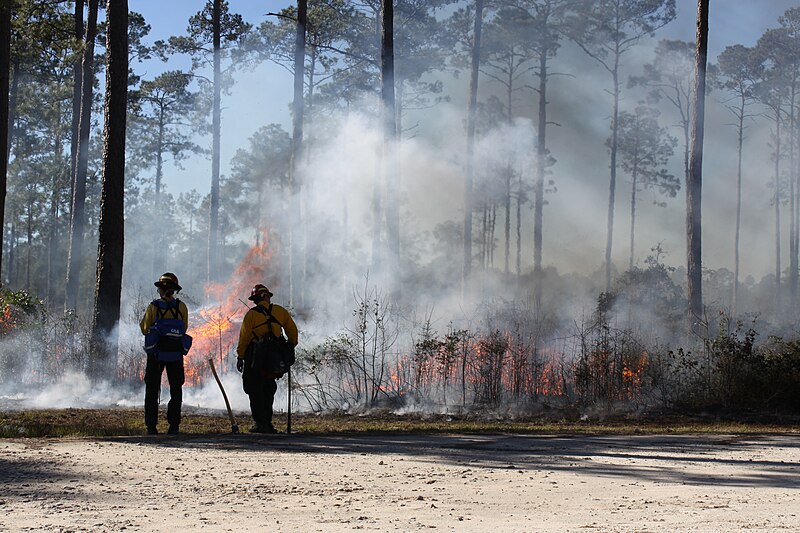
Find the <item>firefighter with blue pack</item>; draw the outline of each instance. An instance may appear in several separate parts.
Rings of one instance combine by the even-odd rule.
[[[175,274],[167,271],[153,284],[157,287],[160,298],[153,300],[148,306],[139,327],[145,336],[145,351],[148,355],[144,379],[145,387],[144,415],[148,435],[158,434],[157,423],[161,377],[165,368],[170,390],[170,398],[167,409],[168,434],[178,434],[181,420],[182,389],[185,379],[183,357],[190,350],[192,338],[185,333],[188,327],[188,311],[186,305],[174,296],[182,289]]]

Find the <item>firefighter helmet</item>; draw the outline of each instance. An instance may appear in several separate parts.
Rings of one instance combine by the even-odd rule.
[[[269,298],[273,296],[273,294],[267,287],[262,284],[256,284],[253,288],[250,295],[248,299],[252,301],[257,301],[264,298]]]
[[[154,283],[156,287],[178,291],[182,289],[175,274],[170,272],[162,274],[158,281]]]

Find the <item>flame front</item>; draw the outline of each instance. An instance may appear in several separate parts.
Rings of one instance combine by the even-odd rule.
[[[235,348],[238,342],[239,328],[237,327],[248,308],[244,298],[255,284],[264,282],[273,255],[269,249],[267,234],[263,233],[259,243],[252,247],[227,281],[222,283],[209,283],[205,289],[206,300],[217,303],[206,305],[194,313],[190,309],[190,325],[188,333],[194,338],[192,348],[184,361],[186,381],[190,385],[199,385],[211,374],[207,361],[212,358],[222,373],[226,370],[225,361]]]

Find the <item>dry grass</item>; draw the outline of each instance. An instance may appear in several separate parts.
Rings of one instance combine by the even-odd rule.
[[[308,434],[377,433],[489,433],[554,434],[665,434],[688,433],[730,434],[775,433],[800,433],[800,424],[705,420],[674,416],[657,418],[609,419],[602,421],[572,421],[555,419],[499,420],[476,416],[462,418],[440,415],[433,416],[407,415],[400,416],[387,412],[377,412],[363,415],[337,413],[319,414],[293,414],[292,419],[292,432]],[[142,409],[44,409],[0,412],[0,438],[80,437],[141,435],[145,433]],[[181,431],[187,434],[222,434],[231,432],[231,425],[225,413],[191,412],[184,412]],[[238,413],[236,417],[241,432],[246,432],[250,425],[250,419],[247,413]],[[281,430],[286,428],[286,414],[276,413],[274,423]],[[160,430],[166,431],[165,412],[160,415]]]

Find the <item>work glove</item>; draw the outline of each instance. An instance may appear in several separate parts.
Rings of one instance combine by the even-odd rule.
[[[236,367],[238,372],[243,372],[244,366],[244,360],[240,358],[237,359]]]

